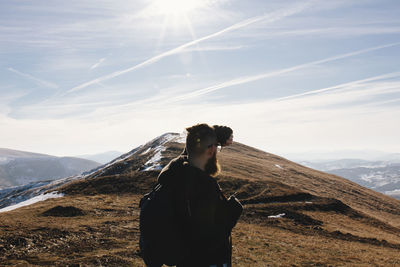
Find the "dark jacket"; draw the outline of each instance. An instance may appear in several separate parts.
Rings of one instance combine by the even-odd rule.
[[[186,155],[180,155],[163,168],[158,178],[158,182],[162,184],[175,183],[174,201],[176,209],[176,213],[179,218],[180,226],[184,234],[187,247],[187,251],[184,262],[177,266],[207,266],[214,264],[230,262],[232,251],[232,247],[230,234],[233,226],[231,213],[227,200],[222,193],[217,181],[199,168],[189,165],[188,160]]]

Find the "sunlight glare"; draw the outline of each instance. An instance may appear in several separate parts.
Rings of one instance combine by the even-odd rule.
[[[167,15],[184,15],[198,8],[203,6],[208,1],[200,0],[157,0],[154,4],[155,9],[160,13]]]

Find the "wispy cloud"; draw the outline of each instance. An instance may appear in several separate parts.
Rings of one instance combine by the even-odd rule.
[[[208,46],[204,46],[192,47],[184,49],[182,52],[187,52],[200,51],[198,52],[207,51],[229,51],[242,49],[246,47],[247,46],[241,45],[206,45]]]
[[[95,63],[95,64],[90,67],[91,70],[96,68],[103,63],[106,59],[107,58],[102,58],[100,59],[99,60],[99,61]]]
[[[271,38],[279,36],[302,35],[310,35],[314,34],[323,35],[331,38],[334,37],[358,36],[367,35],[399,34],[400,32],[400,27],[390,26],[368,26],[363,25],[359,26],[355,26],[351,27],[347,26],[337,27],[328,27],[314,28],[291,30],[287,30],[283,29],[279,31],[278,30],[272,33],[268,33]]]
[[[286,100],[294,98],[302,97],[310,95],[322,93],[337,89],[343,89],[343,88],[347,89],[352,87],[356,85],[358,85],[369,82],[385,79],[397,77],[399,77],[400,73],[400,72],[391,72],[393,73],[389,73],[381,75],[371,77],[350,82],[337,85],[329,87],[319,89],[305,92],[303,93],[295,94],[279,98],[274,99],[274,100],[279,101]]]
[[[246,110],[246,116],[258,115],[253,117],[262,118],[266,123],[283,124],[297,124],[304,121],[311,122],[317,125],[319,122],[327,120],[329,116],[334,116],[338,123],[346,118],[338,116],[338,114],[355,117],[360,116],[367,116],[381,110],[389,114],[394,110],[399,113],[398,109],[384,105],[399,101],[400,85],[400,72],[394,72],[346,83],[340,84],[327,88],[323,88],[305,93],[301,94],[294,94],[287,97],[255,101],[248,103],[229,105],[225,106],[230,109],[242,110]],[[266,114],[274,114],[270,117]]]
[[[197,44],[204,41],[217,37],[230,32],[236,30],[243,28],[261,21],[271,23],[284,18],[298,13],[304,10],[316,1],[309,1],[304,3],[280,10],[270,13],[259,16],[254,17],[247,19],[216,32],[194,40],[169,50],[158,55],[152,57],[136,65],[126,69],[114,72],[110,74],[103,76],[97,78],[74,87],[67,91],[67,93],[78,91],[96,83],[105,81],[135,70],[139,69],[143,67],[154,63],[168,56],[173,55],[179,53],[183,51],[187,48]]]
[[[319,27],[303,25],[311,23],[307,21],[301,22],[295,20],[284,25],[280,25],[272,28],[261,28],[255,31],[243,32],[240,33],[240,37],[245,38],[257,38],[266,40],[289,37],[303,36],[335,39],[339,38],[367,36],[380,35],[396,34],[400,33],[400,27],[392,24],[399,24],[392,22],[375,22],[377,23],[370,22],[367,24],[361,24],[356,21],[352,23],[347,20],[343,21],[325,22],[325,25],[317,25]]]
[[[355,51],[331,57],[298,65],[291,67],[256,75],[237,78],[211,86],[201,89],[179,96],[172,98],[171,101],[179,101],[188,99],[196,97],[213,92],[217,90],[237,85],[239,85],[259,80],[267,78],[274,77],[287,73],[299,70],[305,68],[346,58],[370,52],[377,50],[400,45],[400,41],[396,43],[393,43],[369,48]]]
[[[176,90],[162,90],[157,94],[131,102],[121,101],[101,101],[91,104],[93,93],[89,93],[89,95],[78,101],[75,106],[59,101],[46,103],[42,103],[28,107],[23,108],[26,114],[32,114],[49,113],[45,110],[52,110],[53,115],[62,114],[70,114],[74,108],[94,107],[96,110],[102,110],[105,112],[100,116],[113,116],[123,112],[128,112],[131,110],[145,109],[149,107],[159,106],[161,109],[168,108],[178,102],[183,104],[185,100],[198,97],[221,89],[243,84],[262,79],[272,77],[299,70],[304,68],[345,58],[397,45],[400,43],[393,43],[355,51],[299,65],[262,74],[234,79],[198,90],[194,90],[186,94],[182,94],[182,89]],[[323,93],[335,90],[348,90],[358,85],[362,85],[367,83],[389,78],[398,77],[399,71],[385,74],[323,88],[273,99],[265,102],[271,104],[271,101],[280,103],[291,99],[304,97]],[[102,83],[98,81],[98,85],[104,87]],[[367,90],[359,93],[366,94]],[[59,109],[61,112],[54,112]],[[327,99],[326,103],[330,103]]]
[[[60,87],[56,84],[52,82],[47,81],[42,79],[40,79],[29,74],[24,73],[17,70],[13,68],[10,67],[6,69],[22,77],[32,81],[36,83],[37,85],[42,86],[49,88],[56,89]]]

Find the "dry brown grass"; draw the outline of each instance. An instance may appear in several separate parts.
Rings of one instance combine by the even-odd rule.
[[[268,226],[270,227],[244,223],[240,223],[233,233],[233,239],[235,244],[234,255],[234,266],[395,266],[400,264],[399,253],[399,249],[393,249],[377,246],[371,246],[367,244],[345,241],[333,238],[328,238],[312,232],[308,234],[299,234],[283,229],[278,226]]]
[[[13,265],[17,263],[31,264],[40,266],[45,265],[53,265],[64,266],[72,264],[77,264],[95,266],[106,265],[115,266],[141,266],[143,261],[137,256],[138,248],[138,213],[137,209],[138,201],[138,195],[118,195],[75,196],[49,200],[8,212],[0,214],[0,239],[1,263]],[[85,216],[67,217],[46,217],[41,214],[48,209],[57,205],[78,207],[84,211]]]
[[[138,212],[137,207],[138,195],[126,194],[120,196],[107,194],[94,196],[68,196],[63,199],[52,199],[0,215],[1,228],[0,235],[4,246],[0,258],[4,264],[14,265],[18,264],[41,265],[56,265],[63,266],[77,264],[95,266],[143,266],[142,262],[138,255]],[[276,219],[265,219],[260,223],[249,223],[245,215],[233,232],[234,248],[233,266],[395,266],[400,263],[398,256],[400,250],[380,245],[373,245],[366,243],[349,241],[323,235],[319,231],[307,226],[296,225],[292,220],[284,218]],[[376,230],[354,221],[351,227],[345,228],[348,217],[331,213],[310,212],[315,218],[324,220],[324,230],[336,230],[338,222],[340,231],[348,230],[354,234],[358,231],[374,236],[369,230]],[[52,207],[66,204],[81,208],[87,215],[75,217],[42,217],[42,213]],[[388,242],[395,241],[397,235],[385,236]],[[357,228],[361,226],[367,227],[366,232]],[[325,216],[321,219],[318,215]],[[353,228],[357,230],[352,232]]]

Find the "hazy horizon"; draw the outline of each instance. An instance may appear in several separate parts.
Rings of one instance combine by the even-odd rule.
[[[278,155],[294,161],[298,160],[305,161],[303,160],[317,161],[321,160],[323,161],[327,160],[348,159],[360,159],[373,161],[380,160],[381,157],[392,155],[400,155],[400,152],[393,152],[378,150],[359,149],[323,150],[307,150],[295,152],[277,153],[277,152],[265,150],[261,148],[254,146],[254,148],[260,149],[266,152]],[[112,154],[121,153],[118,156],[128,152],[132,150],[138,146],[136,146],[122,151],[116,150],[100,151],[96,153],[72,154],[54,154],[48,153],[41,151],[36,151],[20,150],[27,152],[43,154],[47,154],[52,156],[63,157],[73,157],[88,158],[92,156],[97,156],[107,154]],[[4,148],[14,150],[13,148],[0,147],[0,149]],[[152,138],[147,141],[149,141],[154,138]]]
[[[126,152],[166,132],[182,132],[184,128],[199,122],[227,125],[233,128],[236,141],[279,155],[309,151],[356,150],[372,150],[400,153],[400,105],[400,33],[400,2],[371,0],[359,1],[266,1],[211,0],[163,1],[159,0],[113,1],[56,1],[40,1],[1,1],[0,6],[0,48],[0,147],[63,156],[94,154],[114,150]]]

